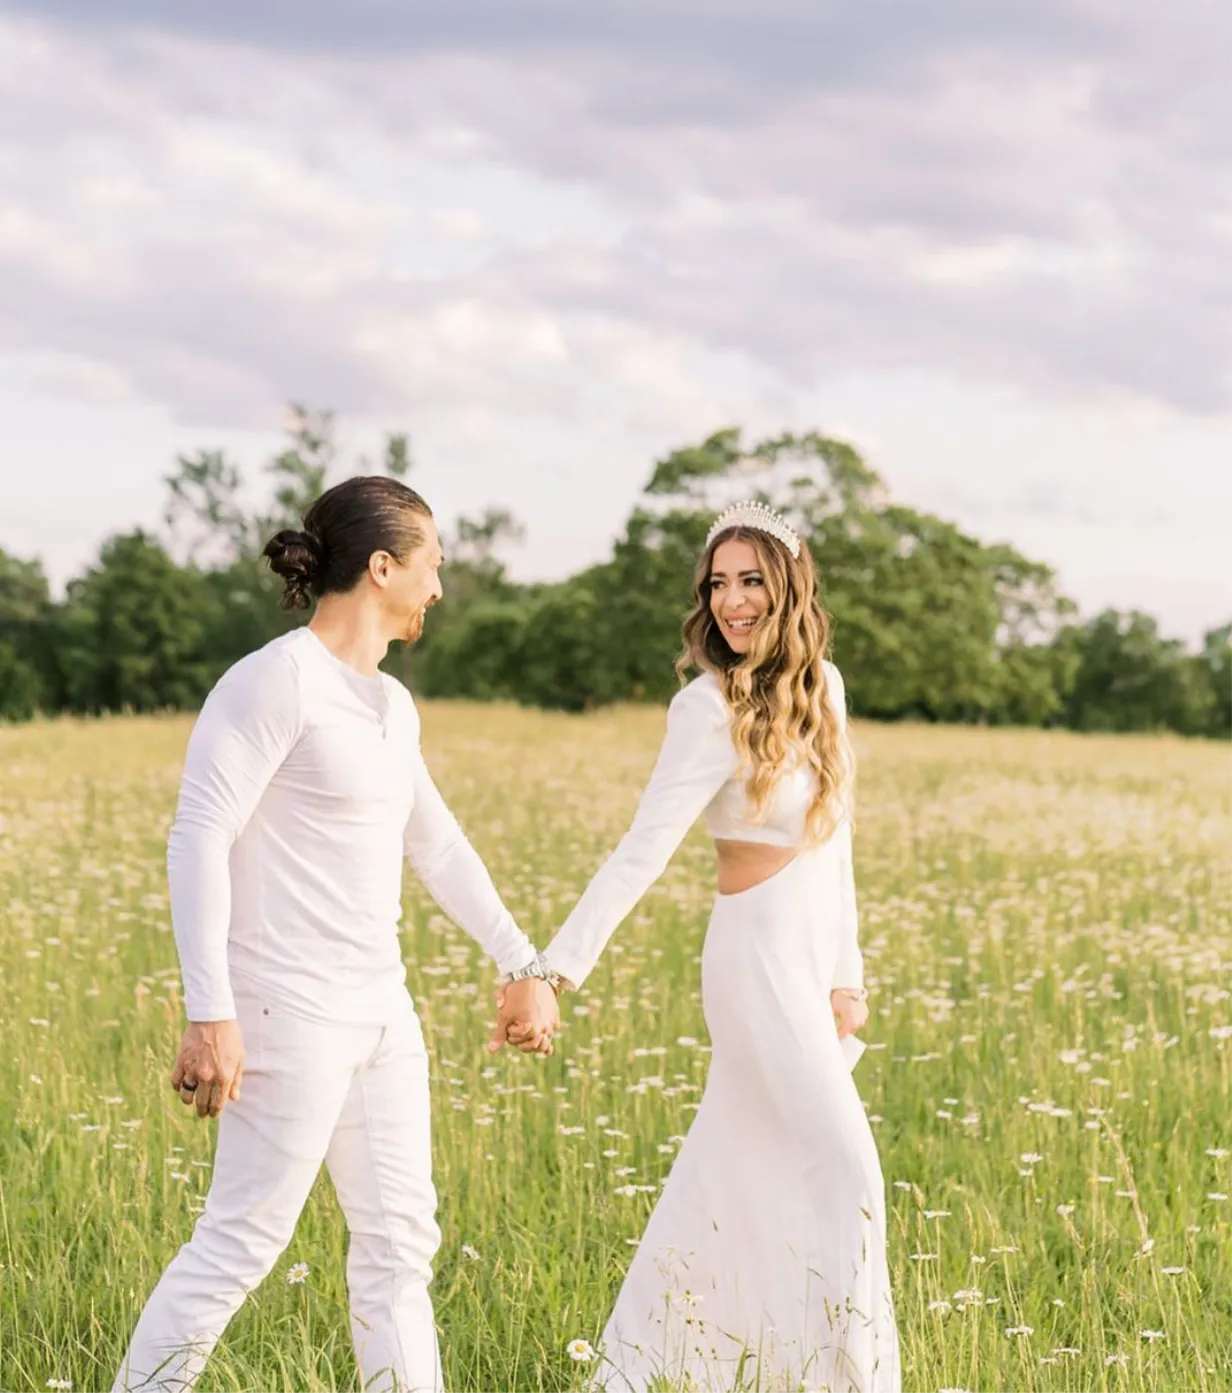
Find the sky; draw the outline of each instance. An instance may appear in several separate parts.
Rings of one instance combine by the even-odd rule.
[[[560,577],[606,555],[658,458],[730,424],[756,437],[812,427],[854,442],[899,498],[1052,565],[1083,613],[1140,607],[1186,641],[1232,616],[1232,103],[1226,78],[1232,13],[1220,0],[913,0],[912,5],[824,0],[626,0],[610,6],[531,0],[428,5],[402,0],[218,0],[209,7],[151,0],[0,2],[0,548],[42,559],[55,587],[88,565],[108,533],[160,523],[166,476],[179,453],[221,447],[253,476],[280,445],[289,400],[335,409],[344,459],[378,456],[386,431],[411,434],[414,483],[444,521],[501,504],[527,526],[509,566],[521,579]]]

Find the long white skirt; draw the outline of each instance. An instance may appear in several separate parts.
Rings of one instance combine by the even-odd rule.
[[[703,1006],[712,1046],[710,1071],[698,1110],[631,1264],[603,1335],[603,1361],[595,1381],[611,1391],[667,1387],[831,1390],[835,1393],[900,1393],[901,1371],[886,1254],[885,1187],[873,1135],[851,1075],[856,1041],[839,1041],[829,1001],[838,946],[832,847],[805,852],[752,890],[716,897],[701,958]]]

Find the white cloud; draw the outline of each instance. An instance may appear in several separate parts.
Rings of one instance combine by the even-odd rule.
[[[382,0],[167,7],[152,0],[53,0],[0,12],[0,350],[35,390],[94,405],[139,403],[201,431],[270,426],[289,397],[338,408],[343,420],[401,423],[472,461],[517,439],[519,467],[600,439],[602,467],[646,471],[649,453],[736,421],[756,430],[847,421],[858,436],[905,447],[889,419],[911,375],[963,385],[995,438],[988,395],[1013,390],[1038,414],[1101,412],[1126,432],[1143,417],[1211,422],[1229,404],[1229,141],[1221,41],[1229,20],[1193,0],[1164,9],[1143,0],[1054,0],[825,7],[799,0],[563,7],[550,3],[414,8]],[[994,516],[1046,522],[1047,496],[1018,486],[1035,466],[1023,456]],[[843,378],[880,385],[850,414],[833,388]],[[987,452],[967,459],[935,441],[947,469],[980,473]],[[1077,466],[1064,456],[1046,465],[1069,489]],[[635,486],[608,484],[621,506]]]
[[[218,406],[252,414],[291,394],[320,394],[349,410],[374,412],[489,385],[482,360],[511,354],[520,389],[551,398],[570,371],[559,349],[605,320],[609,337],[666,337],[714,353],[742,352],[767,372],[798,383],[830,371],[935,366],[1052,395],[1152,397],[1182,410],[1211,411],[1226,404],[1227,215],[1215,176],[1224,150],[1202,104],[1212,65],[1194,58],[1158,122],[1131,104],[1164,91],[1178,55],[1175,16],[1158,23],[1146,9],[1005,10],[997,26],[982,20],[835,25],[799,5],[777,7],[797,54],[723,5],[708,7],[710,41],[688,46],[673,26],[656,41],[648,11],[635,7],[616,27],[577,25],[555,42],[532,14],[487,36],[444,22],[414,48],[415,31],[384,6],[352,15],[353,57],[313,50],[332,20],[310,6],[302,27],[225,7],[208,22],[216,38],[7,21],[8,38],[26,56],[3,73],[12,121],[37,137],[9,149],[0,266],[24,288],[1,332],[12,349],[114,358],[138,385],[190,419]],[[482,178],[516,175],[503,217],[421,193],[444,153]],[[582,182],[592,216],[531,237],[521,232],[518,205]],[[408,391],[407,365],[427,371],[427,394]],[[642,373],[629,387],[654,393],[656,374]]]

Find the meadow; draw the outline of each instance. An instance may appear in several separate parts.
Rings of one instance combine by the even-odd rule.
[[[856,1078],[881,1149],[906,1387],[911,1390],[1232,1389],[1232,753],[1226,743],[855,724],[861,766],[857,874],[872,1013]],[[163,859],[189,718],[113,719],[0,728],[0,1390],[108,1389],[141,1303],[199,1212],[210,1177],[212,1130],[182,1109],[166,1082],[183,1021]],[[493,973],[471,941],[448,923],[407,873],[404,954],[433,1059],[436,1176],[444,1238],[433,1286],[450,1390],[581,1388],[591,1367],[569,1357],[571,1340],[597,1341],[621,1274],[697,1102],[708,1062],[697,963],[713,886],[712,851],[697,827],[577,997],[566,998],[566,1028],[551,1059],[485,1055]],[[524,927],[542,944],[626,824],[663,728],[661,711],[626,708],[580,718],[460,704],[424,706],[428,763]],[[202,1381],[210,1390],[354,1388],[344,1285],[344,1224],[323,1178],[282,1261],[233,1324]]]

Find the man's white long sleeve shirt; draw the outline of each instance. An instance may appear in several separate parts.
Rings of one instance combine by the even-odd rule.
[[[402,859],[406,857],[441,908],[485,949],[502,973],[526,965],[536,952],[501,900],[486,869],[442,799],[422,758],[419,713],[407,688],[387,674],[368,678],[337,658],[306,626],[276,639],[232,666],[209,694],[191,735],[167,855],[172,917],[190,1021],[233,1019],[235,990],[253,994],[291,1013],[324,1022],[372,1024],[395,1012],[406,986],[399,942]]]

